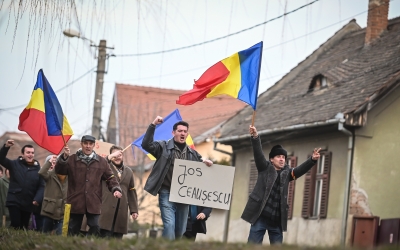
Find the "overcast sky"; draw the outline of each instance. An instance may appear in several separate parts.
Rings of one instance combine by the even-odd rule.
[[[116,55],[108,60],[103,93],[102,127],[105,133],[116,82],[120,83],[161,88],[188,90],[192,88],[194,79],[198,79],[207,68],[238,51],[243,50],[261,41],[264,42],[259,90],[259,94],[265,91],[352,19],[356,19],[357,23],[364,28],[366,24],[368,0],[320,0],[315,2],[311,0],[219,0],[129,1],[125,0],[103,1],[76,1],[76,12],[67,8],[64,13],[72,15],[70,19],[64,18],[62,22],[51,18],[51,13],[47,13],[46,23],[38,26],[38,19],[30,18],[30,9],[29,4],[16,26],[17,10],[9,7],[12,0],[5,0],[0,13],[0,72],[1,76],[0,107],[0,135],[7,131],[17,131],[19,115],[29,101],[36,79],[38,70],[42,68],[47,78],[55,91],[75,134],[75,138],[79,138],[84,134],[90,134],[96,73],[92,70],[97,66],[97,59],[94,58],[96,50],[88,41],[63,36],[62,31],[68,28],[80,30],[82,35],[98,44],[100,39],[107,39],[107,45],[115,48],[107,53]],[[391,0],[390,5],[389,18],[400,16],[400,0]],[[284,17],[278,18],[281,14],[294,11]],[[167,50],[180,49],[172,52]]]

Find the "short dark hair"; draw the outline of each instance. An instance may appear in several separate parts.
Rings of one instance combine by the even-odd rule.
[[[114,145],[112,146],[111,146],[110,150],[110,154],[111,154],[113,150],[121,150],[122,152],[123,148],[119,146]]]
[[[173,125],[173,131],[175,131],[179,125],[186,126],[188,130],[189,128],[189,124],[187,122],[183,121],[179,121]]]
[[[28,145],[23,146],[21,150],[21,153],[24,154],[25,148],[35,148],[33,146],[28,144]]]

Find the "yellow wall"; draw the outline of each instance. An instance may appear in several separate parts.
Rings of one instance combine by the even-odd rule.
[[[398,88],[388,96],[368,113],[367,122],[367,126],[357,131],[357,135],[355,144],[356,148],[354,155],[354,166],[353,170],[354,186],[366,197],[365,206],[373,215],[380,216],[380,218],[400,218],[400,203],[398,198],[398,194],[400,175],[400,88]]]

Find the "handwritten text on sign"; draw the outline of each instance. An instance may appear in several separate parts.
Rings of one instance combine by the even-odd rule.
[[[235,168],[230,166],[226,166],[214,164],[210,167],[207,167],[204,163],[184,160],[176,159],[174,165],[174,169],[171,184],[170,197],[170,201],[182,203],[202,206],[229,210],[230,204],[232,197],[232,190]]]

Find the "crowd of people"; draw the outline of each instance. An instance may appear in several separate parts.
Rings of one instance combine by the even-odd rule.
[[[33,145],[25,145],[21,150],[21,156],[14,160],[7,158],[7,153],[14,144],[14,140],[7,140],[0,150],[0,163],[5,169],[1,168],[0,189],[0,213],[3,220],[3,226],[8,226],[15,229],[33,229],[46,233],[62,235],[64,224],[68,225],[68,236],[80,235],[121,238],[128,232],[128,226],[129,216],[135,221],[139,216],[137,195],[132,170],[123,164],[123,151],[121,147],[113,145],[110,149],[110,154],[104,158],[100,156],[93,150],[95,145],[95,138],[90,135],[86,135],[81,138],[81,148],[75,153],[71,154],[69,147],[65,145],[63,152],[59,155],[49,155],[42,166],[34,159],[35,151]],[[188,124],[184,122],[179,122],[173,126],[173,139],[161,146],[162,142],[153,142],[153,134],[156,125],[162,122],[162,117],[157,117],[155,121],[151,124],[144,140],[145,147],[157,158],[152,172],[145,186],[145,190],[154,195],[159,194],[161,215],[164,225],[163,236],[169,239],[179,239],[185,234],[186,238],[194,240],[198,232],[206,234],[205,223],[211,212],[211,208],[196,207],[192,205],[189,213],[189,205],[169,202],[168,198],[172,175],[174,158],[202,161],[208,166],[212,165],[211,160],[203,160],[197,152],[186,145]],[[159,160],[164,151],[168,149],[169,161]],[[65,223],[64,218],[64,212],[69,212],[69,221]],[[88,226],[87,232],[81,231],[82,223]],[[161,179],[160,172],[165,173]],[[153,181],[156,174],[157,181]]]
[[[118,146],[111,146],[109,155],[104,158],[98,155],[93,149],[95,145],[95,138],[89,134],[81,137],[81,148],[72,155],[67,144],[62,154],[48,156],[42,168],[34,158],[34,147],[26,144],[21,150],[21,156],[14,160],[7,159],[7,153],[14,144],[14,140],[8,140],[0,150],[0,164],[5,168],[0,179],[0,213],[3,218],[9,218],[9,226],[16,229],[28,228],[30,219],[34,216],[35,228],[45,233],[62,234],[64,213],[69,212],[68,235],[82,235],[81,229],[84,218],[89,229],[85,235],[120,238],[127,233],[128,215],[135,221],[139,216],[137,195],[132,170],[123,164],[123,149]],[[213,162],[204,158],[195,150],[186,145],[189,127],[188,122],[180,121],[173,125],[171,139],[154,141],[155,128],[163,122],[163,117],[157,116],[147,129],[142,142],[142,147],[156,158],[154,165],[144,187],[145,191],[158,197],[163,227],[162,237],[171,240],[186,238],[195,241],[197,233],[207,233],[206,222],[211,212],[211,208],[173,202],[169,200],[175,159],[203,162],[207,167],[211,167]],[[287,225],[287,204],[288,184],[306,173],[315,165],[320,157],[319,149],[315,149],[311,157],[298,167],[290,168],[287,163],[287,151],[280,145],[274,145],[266,159],[263,153],[260,139],[256,128],[251,125],[249,130],[258,177],[255,187],[250,195],[241,218],[251,224],[248,239],[249,243],[261,244],[267,231],[271,244],[282,244]],[[7,223],[3,220],[3,225]]]

